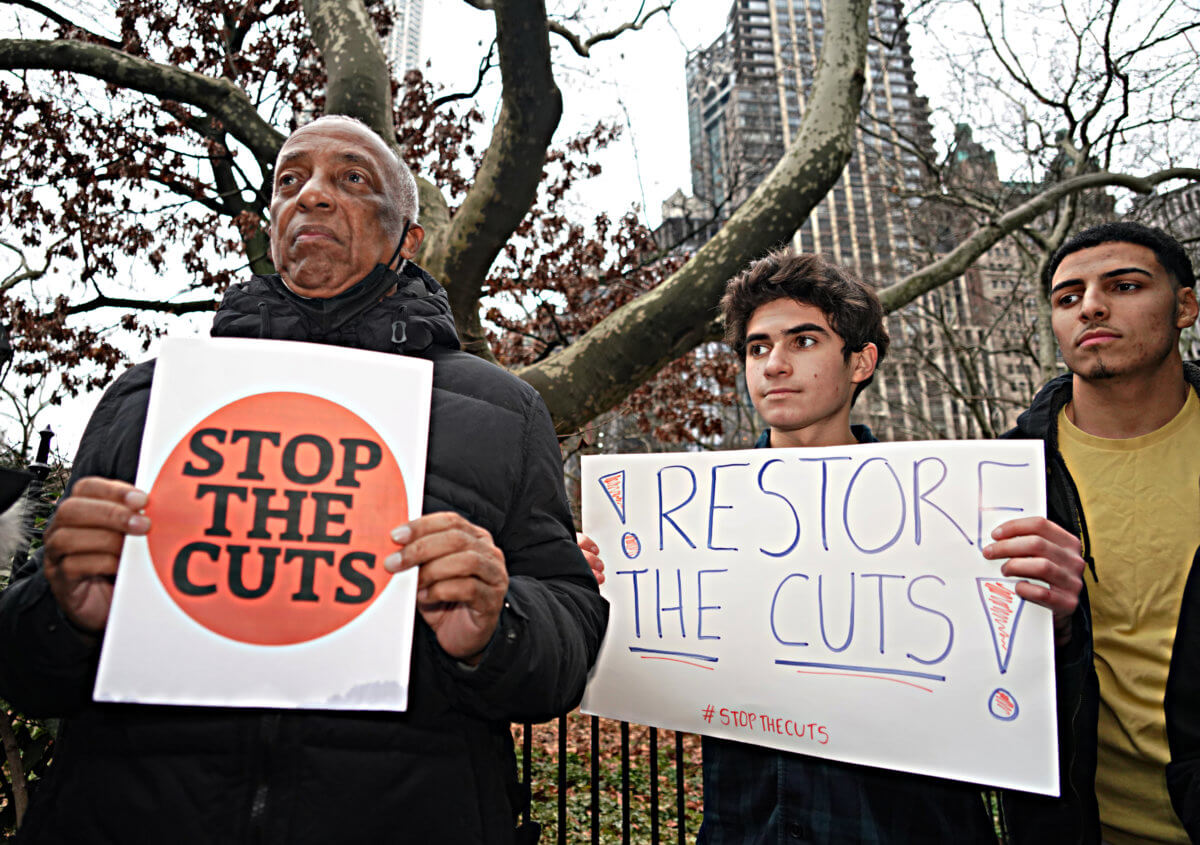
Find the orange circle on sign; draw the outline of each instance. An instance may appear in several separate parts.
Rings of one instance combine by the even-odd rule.
[[[372,604],[392,577],[383,567],[383,558],[395,549],[389,530],[407,521],[408,506],[404,480],[394,456],[374,429],[357,415],[332,401],[306,394],[279,392],[246,397],[218,409],[193,428],[176,446],[160,470],[150,492],[146,512],[153,524],[147,538],[152,563],[165,589],[181,610],[203,627],[229,639],[257,645],[289,645],[318,639],[348,624]]]

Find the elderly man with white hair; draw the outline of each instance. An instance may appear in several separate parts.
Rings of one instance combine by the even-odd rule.
[[[384,562],[390,571],[418,568],[418,603],[407,713],[370,713],[193,708],[93,703],[91,692],[124,537],[152,532],[144,492],[133,488],[154,363],[137,365],[117,380],[102,399],[84,435],[67,493],[46,532],[44,551],[23,568],[0,600],[0,696],[31,714],[65,717],[50,776],[38,789],[18,841],[44,843],[406,842],[511,843],[537,834],[515,829],[519,794],[509,721],[552,718],[577,704],[604,632],[608,610],[574,540],[554,428],[539,395],[517,377],[460,350],[445,290],[411,260],[422,242],[413,176],[381,139],[358,121],[328,116],[296,130],[278,153],[271,210],[270,250],[278,275],[257,276],[228,290],[213,322],[214,336],[307,341],[424,358],[433,362],[433,390],[423,516],[390,531],[396,549]]]

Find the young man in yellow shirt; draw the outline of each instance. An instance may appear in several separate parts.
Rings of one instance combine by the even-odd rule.
[[[1089,568],[1068,654],[1059,654],[1060,747],[1063,753],[1063,797],[1057,800],[1007,795],[1006,822],[1016,842],[1186,842],[1200,837],[1200,586],[1191,583],[1200,567],[1200,367],[1182,361],[1179,334],[1198,319],[1194,271],[1182,247],[1162,231],[1132,223],[1109,223],[1083,231],[1062,246],[1048,265],[1052,325],[1069,373],[1048,383],[1008,436],[1039,438],[1047,443],[1049,515],[1081,538]]]

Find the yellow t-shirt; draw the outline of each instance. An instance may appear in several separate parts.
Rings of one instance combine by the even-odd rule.
[[[1080,493],[1099,581],[1088,583],[1093,621],[1096,669],[1100,687],[1097,790],[1104,840],[1115,845],[1138,842],[1189,842],[1171,806],[1164,776],[1169,757],[1163,703],[1175,632],[1187,575],[1200,540],[1200,398],[1191,390],[1183,408],[1170,422],[1152,433],[1129,439],[1107,439],[1088,435],[1069,422],[1064,409],[1058,419],[1060,450]]]

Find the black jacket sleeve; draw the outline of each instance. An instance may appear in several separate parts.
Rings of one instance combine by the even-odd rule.
[[[1192,841],[1200,841],[1200,549],[1198,549],[1188,577],[1176,632],[1165,697],[1165,712],[1170,758],[1166,771],[1167,783],[1172,804]]]
[[[578,704],[607,627],[608,607],[577,544],[564,487],[561,456],[549,414],[539,395],[530,390],[524,425],[522,467],[503,528],[495,540],[504,553],[510,580],[500,623],[478,666],[469,669],[442,653],[439,657],[451,680],[447,692],[459,709],[485,718],[509,721],[542,721],[567,712]]]
[[[13,576],[11,585],[0,596],[0,697],[31,716],[68,716],[91,700],[99,649],[97,643],[77,633],[62,615],[42,571],[40,549]],[[72,468],[66,496],[79,478],[92,475],[134,482],[153,371],[153,363],[136,366],[121,376],[105,393],[88,423]]]

